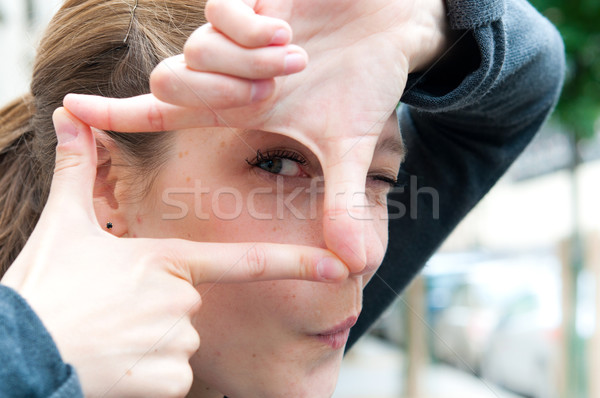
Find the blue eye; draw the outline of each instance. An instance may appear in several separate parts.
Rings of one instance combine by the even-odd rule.
[[[256,166],[270,173],[275,174],[287,176],[294,176],[299,174],[301,170],[297,162],[288,159],[278,158],[274,158],[272,159],[263,161],[257,164]]]
[[[271,151],[264,154],[257,150],[257,157],[252,161],[246,160],[248,164],[261,169],[270,173],[285,176],[289,176],[293,177],[302,175],[303,171],[300,165],[305,165],[307,162],[299,154],[288,151]]]

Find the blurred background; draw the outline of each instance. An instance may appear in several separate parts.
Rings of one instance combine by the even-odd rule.
[[[345,359],[335,398],[366,397],[450,398],[461,397],[600,398],[600,319],[598,311],[600,276],[600,57],[600,0],[531,0],[532,4],[558,27],[564,39],[567,53],[567,76],[561,100],[551,119],[501,181],[461,224],[421,274],[404,293],[367,338],[357,344]]]
[[[502,180],[461,224],[425,269],[380,321],[377,326],[348,353],[344,361],[335,398],[384,398],[388,397],[427,398],[506,398],[600,398],[600,319],[597,308],[600,279],[600,61],[600,0],[531,0],[533,4],[558,27],[566,43],[568,70],[562,98],[552,118]],[[36,43],[42,30],[62,1],[56,0],[0,0],[0,45],[6,57],[0,65],[0,104],[27,92]]]

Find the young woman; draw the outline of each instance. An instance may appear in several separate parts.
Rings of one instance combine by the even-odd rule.
[[[175,107],[140,98],[128,109],[130,119],[111,108],[86,108],[85,98],[66,101],[67,106],[88,123],[107,130],[137,130],[135,119],[149,130],[175,130],[163,135],[97,133],[99,164],[94,205],[99,222],[119,237],[181,237],[194,240],[239,242],[261,240],[329,247],[349,264],[352,277],[336,285],[317,285],[306,282],[284,282],[237,285],[198,286],[204,303],[194,323],[202,339],[200,351],[190,360],[195,373],[191,395],[270,396],[326,396],[331,393],[348,330],[360,312],[362,288],[381,262],[387,242],[385,197],[398,174],[398,166],[404,152],[392,113],[410,71],[426,71],[439,53],[453,43],[444,36],[443,12],[433,12],[434,35],[415,36],[395,27],[419,19],[417,9],[371,2],[341,10],[342,2],[331,2],[328,13],[308,6],[289,9],[262,2],[257,11],[291,20],[298,40],[313,58],[305,75],[255,86],[251,82],[303,69],[303,50],[287,46],[284,55],[296,55],[292,63],[266,76],[257,76],[255,69],[226,62],[227,50],[210,57],[199,56],[224,47],[223,37],[239,41],[227,20],[239,16],[215,13],[215,30],[199,31],[201,52],[163,65],[163,71],[172,78],[156,90]],[[198,11],[174,2],[138,2],[135,7],[109,2],[68,2],[52,24],[40,51],[32,88],[36,103],[36,116],[32,119],[35,133],[16,141],[35,149],[40,169],[51,170],[53,142],[49,117],[66,93],[75,92],[122,97],[148,92],[147,79],[154,65],[163,58],[180,53],[191,28],[202,24],[191,16]],[[475,135],[474,130],[508,126],[474,117],[463,125],[464,136],[431,116],[432,125],[415,113],[414,122],[428,135],[440,126],[442,146],[426,135],[413,135],[414,125],[407,124],[408,143],[424,155],[408,164],[429,163],[430,181],[448,193],[463,174],[462,164],[479,164],[481,159],[493,159],[492,164],[470,172],[472,191],[442,205],[445,221],[437,228],[434,208],[423,204],[418,213],[429,217],[403,217],[425,233],[415,244],[413,260],[419,262],[490,185],[523,146],[551,108],[560,78],[552,78],[541,96],[550,100],[521,120],[522,134]],[[505,47],[502,20],[503,4],[492,4],[478,22],[459,19],[454,5],[456,28],[469,28],[470,21],[479,28],[468,43],[497,45],[497,52],[482,49],[482,59],[472,55],[467,67],[432,88],[434,77],[418,88],[430,88],[442,97],[449,90],[471,87],[462,98],[453,97],[454,109],[468,106],[491,90],[513,86],[509,75],[499,76]],[[209,100],[211,84],[191,72],[237,77],[235,89],[217,93],[234,103],[240,93],[259,101],[259,105],[217,113],[216,129],[189,129],[216,115],[203,108],[205,86]],[[450,160],[461,167],[448,168],[447,181],[440,182],[440,169]],[[532,10],[514,1],[512,13]],[[31,184],[43,198],[48,185]],[[491,69],[482,75],[467,76],[479,67]],[[472,137],[473,152],[460,142]],[[343,223],[328,223],[328,218],[337,214]],[[318,177],[324,177],[326,187],[320,191]],[[356,203],[347,200],[362,192]],[[421,106],[440,106],[435,100]],[[412,273],[413,265],[398,275]],[[488,153],[488,144],[500,146]],[[518,100],[503,109],[518,106]],[[336,201],[340,192],[345,202]]]
[[[96,130],[98,165],[94,194],[94,213],[105,230],[120,238],[180,238],[204,242],[253,242],[291,243],[324,248],[323,223],[323,160],[333,160],[319,145],[312,146],[275,129],[257,131],[258,123],[249,116],[235,128],[226,127],[183,129],[157,134],[125,134]],[[2,158],[6,166],[3,214],[11,214],[3,249],[5,268],[28,237],[47,196],[56,143],[51,115],[69,92],[125,97],[147,93],[149,75],[160,60],[182,52],[187,39],[204,20],[196,2],[168,1],[139,1],[134,9],[122,1],[68,1],[53,19],[39,47],[32,80],[32,94],[9,107],[11,124],[4,129],[8,149]],[[362,268],[347,279],[335,284],[290,281],[197,285],[203,305],[192,321],[203,343],[190,361],[195,377],[190,396],[331,396],[349,330],[360,314],[362,289],[368,280]],[[368,205],[367,218],[361,221],[364,230],[366,271],[371,272],[380,264],[387,241],[386,196],[397,177],[403,149],[392,106],[383,116],[388,120],[375,153],[368,156],[366,175],[355,175],[350,183],[363,188],[359,201]],[[270,120],[289,118],[295,111],[280,105],[291,97],[285,95],[270,107],[282,106],[270,113]],[[256,250],[255,274],[264,273],[262,254]],[[288,123],[293,129],[321,119],[308,114],[302,123]],[[224,277],[239,265],[234,261],[222,270]],[[301,49],[283,45],[283,51],[302,53]],[[82,385],[88,385],[87,371],[81,370]],[[320,96],[331,93],[329,89],[311,92]],[[357,158],[352,151],[347,159]],[[323,76],[315,71],[310,76]]]

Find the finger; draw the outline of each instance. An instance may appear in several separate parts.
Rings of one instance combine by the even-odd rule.
[[[283,20],[260,15],[256,14],[253,8],[249,5],[239,0],[215,0],[207,3],[205,9],[205,14],[208,21],[218,30],[240,45],[250,48],[262,47],[270,45],[284,45],[289,43],[292,38],[292,31],[289,25]]]
[[[224,122],[220,120],[216,114],[208,108],[196,108],[192,109],[168,104],[149,94],[124,99],[108,98],[98,96],[74,94],[68,94],[63,101],[65,107],[73,114],[86,123],[99,129],[123,132],[156,132],[204,126],[221,126]]]
[[[278,46],[270,46],[255,48],[243,47],[210,28],[197,31],[186,44],[184,49],[185,61],[191,69],[199,71],[215,72],[250,79],[263,79],[295,73],[304,69],[308,61],[308,56],[302,48],[296,45]]]
[[[96,175],[97,155],[94,137],[89,126],[83,123],[63,108],[58,108],[53,115],[53,120],[58,142],[56,149],[56,162],[47,207],[51,209],[50,213],[57,214],[56,207],[67,205],[71,214],[74,209],[81,209],[87,214],[90,220],[95,222],[92,200],[94,184]]]
[[[191,70],[185,62],[182,56],[176,56],[168,59],[160,63],[152,73],[150,81],[152,93],[161,101],[174,105],[195,109],[188,112],[197,112],[196,108],[205,109],[218,109],[239,107],[263,100],[269,97],[274,93],[275,83],[273,79],[254,81],[217,73],[205,73]]]
[[[312,247],[269,243],[201,243],[181,240],[149,241],[152,252],[157,252],[169,262],[175,265],[175,269],[179,276],[188,280],[194,285],[211,282],[220,283],[230,283],[288,279],[337,282],[345,279],[348,275],[348,270],[345,265],[330,252],[324,249]]]

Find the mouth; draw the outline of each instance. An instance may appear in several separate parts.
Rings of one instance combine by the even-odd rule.
[[[328,345],[335,350],[341,349],[346,345],[349,335],[350,328],[357,322],[357,316],[351,316],[344,321],[329,329],[320,333],[313,335],[316,339],[325,344]]]

